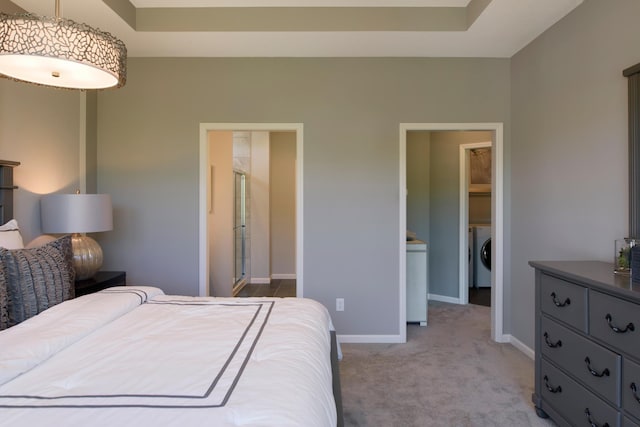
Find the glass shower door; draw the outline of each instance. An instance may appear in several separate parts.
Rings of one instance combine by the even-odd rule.
[[[238,287],[243,285],[246,278],[246,178],[245,173],[234,171],[234,285],[234,290]]]

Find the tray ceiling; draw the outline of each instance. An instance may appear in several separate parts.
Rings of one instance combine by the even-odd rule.
[[[110,32],[125,42],[131,57],[510,57],[580,4],[583,0],[61,0],[63,16]],[[40,15],[54,15],[54,0],[0,0],[0,10],[12,12],[15,6]]]

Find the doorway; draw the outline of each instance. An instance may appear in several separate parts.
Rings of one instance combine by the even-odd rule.
[[[494,140],[491,191],[492,189],[492,248],[493,268],[491,272],[491,280],[493,287],[491,306],[491,329],[492,339],[497,342],[507,342],[509,338],[503,335],[503,312],[504,308],[503,293],[503,286],[504,266],[503,262],[504,232],[504,204],[503,200],[504,184],[503,123],[401,123],[400,128],[400,163],[399,214],[400,270],[399,274],[400,334],[403,342],[406,341],[406,292],[405,288],[406,278],[407,182],[407,132],[412,131],[492,131]],[[460,226],[459,241],[459,257],[458,266],[462,269],[468,268],[468,228]],[[468,298],[467,291],[468,283],[467,276],[460,273],[460,279],[458,297],[451,301],[461,304],[466,304]]]
[[[460,144],[459,155],[460,186],[459,190],[460,222],[459,228],[460,232],[467,235],[468,239],[466,243],[461,242],[460,252],[467,250],[469,260],[460,267],[460,304],[471,304],[491,306],[491,295],[493,291],[493,285],[491,281],[492,261],[491,245],[493,208],[492,203],[492,140],[481,142]]]
[[[215,166],[211,163],[210,142],[210,134],[223,132],[228,134],[234,132],[282,132],[295,134],[295,179],[295,234],[293,238],[295,242],[295,294],[299,297],[303,296],[303,193],[303,160],[303,124],[289,123],[200,123],[199,177],[199,224],[200,228],[199,239],[199,294],[203,296],[212,295],[211,278],[212,270],[210,266],[212,252],[210,239],[211,233],[215,231],[212,219],[212,214],[216,209],[215,198],[212,190],[216,188],[216,180],[220,175]],[[238,277],[233,271],[235,264],[230,257],[234,253],[232,232],[234,227],[230,225],[228,235],[229,249],[227,254],[223,250],[223,256],[230,256],[228,265],[230,266],[229,283],[232,276]],[[228,288],[225,284],[223,290],[216,289],[215,296],[232,296],[232,286],[230,282]],[[245,185],[250,188],[250,183]]]

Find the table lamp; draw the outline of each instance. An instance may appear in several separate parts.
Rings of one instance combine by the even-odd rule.
[[[103,259],[102,249],[95,240],[81,233],[89,233],[113,230],[112,208],[111,197],[107,194],[50,194],[42,197],[40,202],[42,229],[43,233],[60,234],[72,234],[73,263],[76,274],[76,280],[85,280],[93,277],[102,265]]]

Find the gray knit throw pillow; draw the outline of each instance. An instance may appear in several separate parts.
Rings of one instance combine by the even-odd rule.
[[[4,275],[4,269],[0,267],[0,330],[3,330],[9,327],[8,305],[8,301],[7,284]]]
[[[75,273],[73,267],[73,258],[71,240],[71,236],[65,236],[37,248],[8,250],[0,247],[0,267],[3,271],[8,295],[7,309],[8,313],[8,326],[13,326],[61,302],[74,297],[74,285]]]

